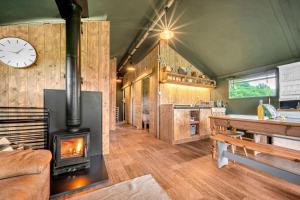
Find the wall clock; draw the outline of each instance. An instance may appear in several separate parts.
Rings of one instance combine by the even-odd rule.
[[[0,39],[0,61],[1,61],[7,65],[17,68],[22,68],[27,67],[31,65],[36,61],[36,57],[37,57],[36,51],[32,45],[28,42],[22,39],[18,38],[10,37],[6,37],[8,38],[4,38]]]

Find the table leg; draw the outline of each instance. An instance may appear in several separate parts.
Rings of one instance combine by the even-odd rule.
[[[216,141],[214,140],[212,140],[211,149],[212,159],[215,159],[216,157]],[[213,136],[216,134],[216,127],[214,126],[212,126],[211,133]]]

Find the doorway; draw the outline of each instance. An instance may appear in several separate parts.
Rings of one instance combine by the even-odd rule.
[[[151,78],[147,77],[143,79],[142,80],[142,125],[143,129],[145,129],[149,130],[150,124],[149,125],[150,119],[150,104],[149,100],[150,84],[150,79]]]

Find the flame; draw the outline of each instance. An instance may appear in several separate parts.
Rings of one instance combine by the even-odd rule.
[[[82,142],[83,141],[79,140],[76,147],[76,153],[80,153],[82,149]]]

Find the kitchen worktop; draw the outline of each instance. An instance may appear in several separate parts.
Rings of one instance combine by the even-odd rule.
[[[173,107],[175,109],[209,109],[213,108],[211,106],[201,105],[178,105],[174,104]]]

